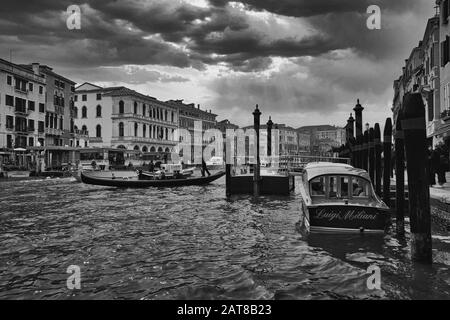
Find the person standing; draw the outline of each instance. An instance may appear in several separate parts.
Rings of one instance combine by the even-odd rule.
[[[154,164],[152,159],[149,164],[149,172],[154,172]]]
[[[436,150],[433,150],[432,146],[430,146],[428,150],[428,171],[429,181],[429,185],[432,186],[436,184],[435,175],[436,172],[439,164],[439,159],[438,159]]]
[[[448,169],[449,163],[448,155],[442,147],[439,147],[439,159],[438,178],[438,182],[440,186],[443,186],[445,182],[446,184],[446,179],[445,174]]]
[[[209,176],[211,175],[208,169],[207,168],[206,162],[205,162],[203,158],[202,159],[202,167],[201,171],[202,173],[202,177],[206,176],[205,175],[205,171],[208,175]]]

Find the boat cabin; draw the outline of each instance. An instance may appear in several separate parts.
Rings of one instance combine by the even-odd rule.
[[[329,202],[334,200],[338,201],[361,202],[380,201],[373,189],[368,173],[364,170],[355,168],[349,165],[341,164],[318,164],[306,166],[303,176],[303,181],[305,185],[305,190],[311,199],[312,203],[316,203]]]

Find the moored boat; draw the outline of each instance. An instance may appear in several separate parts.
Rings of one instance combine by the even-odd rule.
[[[114,176],[112,171],[111,177],[98,177],[89,172],[81,172],[81,179],[83,183],[97,185],[127,188],[138,188],[157,187],[161,188],[170,187],[175,187],[197,185],[202,185],[210,183],[225,175],[224,170],[206,177],[193,177],[171,176],[158,177],[155,179],[140,179],[139,176],[135,178],[119,178]]]
[[[349,165],[332,163],[312,163],[305,167],[300,188],[302,198],[303,226],[311,232],[350,232],[383,233],[389,222],[389,209],[386,205],[375,193],[368,173],[364,170],[355,168]]]

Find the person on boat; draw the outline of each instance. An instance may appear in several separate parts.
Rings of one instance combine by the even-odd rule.
[[[155,167],[152,159],[149,164],[149,172],[154,172],[154,169]]]
[[[115,175],[116,174],[112,173],[112,179],[116,179]]]
[[[208,175],[209,176],[211,175],[208,169],[207,168],[206,161],[205,163],[204,158],[202,158],[202,167],[201,171],[202,173],[202,177],[205,177],[205,171]]]

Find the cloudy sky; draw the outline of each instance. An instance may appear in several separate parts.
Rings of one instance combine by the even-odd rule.
[[[434,0],[243,0],[230,2],[223,0],[3,0],[0,15],[0,57],[9,60],[11,50],[14,63],[39,62],[53,66],[56,71],[79,83],[86,81],[106,86],[124,85],[162,100],[181,99],[217,113],[219,121],[226,118],[240,125],[251,124],[254,105],[259,103],[264,123],[270,114],[275,122],[298,127],[305,125],[324,124],[344,125],[358,97],[365,108],[364,122],[383,122],[390,113],[393,80],[399,76],[404,60],[423,35],[427,19],[435,13]],[[68,5],[79,4],[81,11],[81,30],[69,30],[66,25]],[[381,8],[381,30],[370,30],[366,27],[367,7],[374,4]]]

